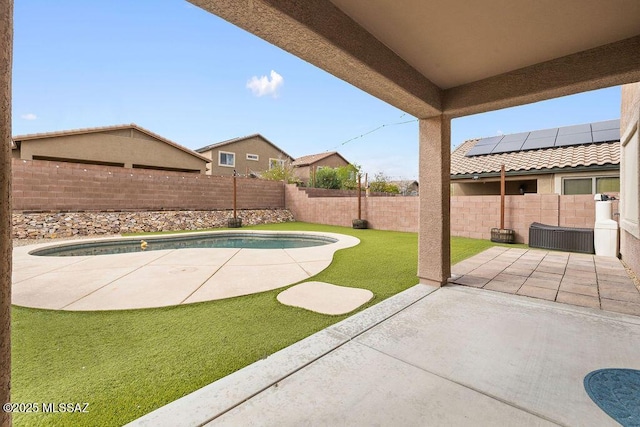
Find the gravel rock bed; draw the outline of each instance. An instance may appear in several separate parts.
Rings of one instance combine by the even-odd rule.
[[[96,237],[129,233],[188,230],[197,230],[226,227],[228,219],[233,217],[232,211],[152,211],[150,212],[122,212],[16,213],[12,214],[13,226],[13,238],[19,240],[38,241],[44,239],[70,238],[84,236]],[[295,220],[289,210],[283,209],[263,210],[238,210],[238,217],[242,219],[243,225],[250,225],[286,222]]]

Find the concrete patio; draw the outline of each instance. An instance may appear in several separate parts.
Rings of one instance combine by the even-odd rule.
[[[591,400],[583,387],[584,376],[595,370],[605,368],[640,369],[640,318],[633,316],[462,286],[451,285],[440,288],[417,285],[403,292],[222,379],[132,422],[132,426],[261,425],[542,425],[614,426],[619,425]]]
[[[618,258],[544,250],[497,247],[492,248],[452,266],[452,277],[449,281],[456,284],[521,295],[580,306],[588,307],[640,316],[640,293]]]

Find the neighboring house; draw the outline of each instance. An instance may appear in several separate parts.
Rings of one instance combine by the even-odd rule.
[[[528,193],[549,194],[553,193],[566,195],[604,193],[617,193],[620,189],[620,120],[610,120],[608,121],[493,137],[467,141],[454,150],[451,156],[451,179],[452,195],[493,195],[500,194],[500,176],[501,164],[505,165],[506,194],[521,194]]]
[[[326,152],[322,153],[303,156],[297,159],[291,164],[294,168],[294,173],[302,182],[307,183],[314,175],[318,168],[325,167],[335,168],[349,165],[351,163],[337,152]]]
[[[419,195],[419,185],[418,181],[412,180],[402,180],[398,181],[389,181],[389,184],[396,185],[399,190],[401,195],[406,196],[415,196]]]
[[[12,138],[12,156],[17,159],[32,160],[44,160],[114,166],[128,168],[138,168],[196,173],[205,173],[206,169],[207,159],[191,150],[134,124],[71,130],[16,136]]]
[[[239,174],[253,174],[257,175],[278,165],[291,164],[293,158],[262,135],[258,134],[235,138],[203,147],[194,150],[209,159],[207,174],[214,175],[233,175],[234,170]]]

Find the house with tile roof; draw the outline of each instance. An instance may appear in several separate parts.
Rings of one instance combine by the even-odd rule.
[[[327,152],[302,156],[290,164],[294,167],[294,174],[304,183],[308,182],[319,168],[324,167],[336,168],[349,165],[351,163],[336,151]]]
[[[406,196],[419,196],[419,182],[415,180],[393,180],[388,182],[389,184],[397,186],[399,190],[401,195]]]
[[[23,135],[13,137],[11,145],[13,158],[28,160],[43,160],[124,167],[198,173],[205,173],[206,169],[207,159],[194,151],[132,123],[128,124]]]
[[[291,164],[293,158],[283,150],[260,134],[254,134],[246,136],[235,138],[213,144],[194,150],[209,159],[207,167],[207,175],[226,176],[233,175],[234,169],[238,174],[253,175],[258,175],[263,172],[279,165]]]
[[[500,175],[501,165],[505,164],[506,194],[516,195],[528,193],[573,195],[577,194],[616,193],[620,191],[620,120],[608,121],[471,140],[464,142],[451,153],[451,195],[500,195]]]

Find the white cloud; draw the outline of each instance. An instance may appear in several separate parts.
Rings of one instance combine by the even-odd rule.
[[[28,113],[20,116],[22,119],[29,120],[36,120],[37,118],[38,117],[34,114],[32,113]]]
[[[254,95],[258,97],[266,95],[272,95],[274,98],[278,96],[278,90],[284,83],[283,77],[273,70],[270,71],[270,79],[266,76],[262,76],[260,77],[254,76],[247,82],[246,87],[251,90]]]

